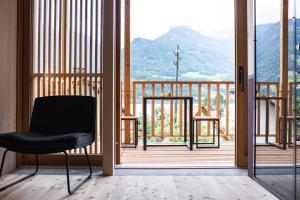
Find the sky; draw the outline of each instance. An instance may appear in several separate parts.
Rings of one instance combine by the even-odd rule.
[[[154,39],[168,31],[171,27],[184,25],[199,31],[203,31],[207,33],[217,31],[234,30],[234,0],[131,0],[131,39],[138,37],[149,39]],[[280,13],[280,0],[257,0],[257,23],[260,24],[271,23],[279,21]],[[123,17],[124,13],[122,13]]]

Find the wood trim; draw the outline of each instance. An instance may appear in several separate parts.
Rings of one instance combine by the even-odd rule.
[[[130,116],[130,112],[131,100],[130,102],[131,97],[131,93],[130,88],[131,84],[130,81],[131,77],[130,72],[130,53],[131,55],[130,48],[131,44],[130,37],[130,28],[131,30],[130,23],[130,0],[125,0],[124,3],[124,31],[124,111],[126,116]],[[125,120],[124,124],[125,144],[130,144],[130,122]]]
[[[56,154],[52,155],[39,155],[39,163],[40,165],[49,166],[65,165],[65,159],[63,154]],[[86,164],[86,160],[84,155],[74,155],[70,154],[68,157],[71,165],[80,166],[82,166]],[[97,166],[101,166],[102,164],[102,155],[89,155],[89,160],[90,158],[91,165]],[[35,155],[26,155],[26,159],[24,159],[22,164],[25,165],[35,165]]]
[[[236,106],[235,138],[236,136],[235,143],[236,143],[235,148],[235,164],[239,167],[246,167],[248,155],[247,154],[247,120],[248,122],[247,109],[248,104],[247,95],[247,86],[248,76],[247,78],[248,70],[248,45],[247,10],[247,0],[235,0],[235,44],[236,74],[235,79],[238,80],[239,76],[239,66],[243,67],[244,73],[243,81],[244,83],[243,89],[240,83],[236,80]]]
[[[100,106],[103,106],[103,113],[105,113],[105,117],[103,119],[103,174],[108,176],[114,174],[115,152],[114,154],[115,146],[115,139],[114,139],[116,127],[115,126],[115,104],[116,106],[115,95],[116,88],[115,85],[115,47],[115,20],[114,22],[115,14],[115,0],[110,1],[102,1],[103,5],[102,10],[103,23],[102,24],[103,28],[102,41],[103,74],[105,74],[103,78],[103,104]]]
[[[17,31],[17,66],[16,93],[16,105],[17,110],[16,113],[16,131],[21,132],[29,129],[30,114],[31,106],[30,108],[31,95],[31,91],[30,87],[31,83],[31,74],[32,70],[30,66],[32,62],[31,57],[31,48],[32,35],[31,14],[32,1],[19,0],[17,10],[18,14]],[[17,166],[21,166],[23,158],[22,154],[17,154]]]
[[[287,0],[281,0],[280,13],[280,65],[280,83],[279,88],[280,86],[279,96],[282,97],[287,98],[288,96],[288,66],[288,17],[289,1]],[[280,115],[285,116],[283,115],[289,111],[285,111],[285,110],[288,106],[284,104],[289,102],[280,101],[279,105]],[[280,133],[281,137],[280,136],[281,140],[285,137],[283,137],[284,131],[281,129]],[[282,120],[280,127],[284,127],[284,124]],[[278,141],[281,142],[283,141]]]
[[[120,164],[121,162],[121,132],[122,134],[121,125],[122,127],[121,122],[122,103],[121,98],[122,94],[121,81],[121,34],[121,0],[116,0],[116,51],[116,100],[116,164]]]

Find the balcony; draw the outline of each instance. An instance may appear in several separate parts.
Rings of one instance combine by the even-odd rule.
[[[188,166],[192,167],[201,166],[234,166],[235,154],[235,102],[235,87],[234,82],[226,81],[181,81],[177,82],[171,81],[133,81],[131,85],[131,115],[137,116],[139,120],[138,137],[139,144],[137,148],[129,148],[129,144],[135,140],[134,135],[134,128],[132,125],[126,130],[124,122],[122,125],[122,139],[123,147],[121,151],[122,162],[121,166]],[[148,151],[143,151],[142,144],[143,132],[142,128],[143,123],[142,119],[143,113],[142,97],[147,96],[160,96],[163,95],[193,96],[193,116],[220,116],[220,123],[221,147],[218,149],[195,149],[192,151],[182,147],[150,147]],[[152,100],[147,107],[147,132],[148,142],[154,144],[173,144],[183,142],[183,101]],[[271,141],[277,141],[279,136],[279,103],[271,101],[269,107],[269,136]],[[259,122],[257,128],[257,144],[263,146],[265,143],[266,104],[260,101],[257,101],[256,117]],[[270,97],[279,96],[279,83],[275,82],[257,82],[257,92],[262,96]],[[204,122],[197,127],[200,141],[205,142],[212,140],[212,124]],[[276,160],[276,155],[288,156],[288,152],[281,152],[274,150],[274,155],[262,148],[259,157],[261,161],[271,161]],[[291,95],[288,96],[288,114],[292,112],[291,109]],[[291,91],[293,86],[291,82],[289,88]]]

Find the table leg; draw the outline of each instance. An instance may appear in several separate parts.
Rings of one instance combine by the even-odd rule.
[[[198,130],[198,121],[196,120],[193,122],[195,123],[196,131],[196,148],[198,148],[198,133],[199,135]],[[201,128],[201,127],[200,126],[200,128]]]
[[[136,118],[135,123],[135,149],[137,147],[138,143],[138,121]]]
[[[147,108],[146,110],[147,103],[146,99],[143,99],[143,148],[145,152],[147,149],[147,127],[146,123],[147,125],[147,119],[146,121],[147,115]]]
[[[265,127],[266,131],[265,129],[266,139],[265,137],[266,143],[268,143],[269,137],[269,102],[270,101],[266,100],[266,129]]]

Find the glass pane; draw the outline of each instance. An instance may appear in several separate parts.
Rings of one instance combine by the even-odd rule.
[[[293,111],[294,103],[294,73],[295,68],[294,33],[295,33],[293,16],[294,6],[293,1],[289,1],[288,40],[288,73],[283,77],[279,77],[282,73],[280,67],[282,61],[280,57],[281,53],[281,19],[281,0],[257,0],[256,3],[256,93],[256,138],[255,177],[284,199],[294,199],[294,150],[293,133],[294,115]],[[283,85],[287,85],[286,89]]]
[[[300,84],[297,84],[300,82],[300,78],[299,74],[300,70],[300,0],[296,0],[296,22],[295,20],[296,28],[296,38],[295,36],[296,42],[296,48],[297,46],[296,53],[296,102],[296,117],[297,115],[296,122],[296,149],[296,199],[300,199],[300,150],[299,146],[300,144],[300,119],[298,119],[298,116],[300,116]]]

